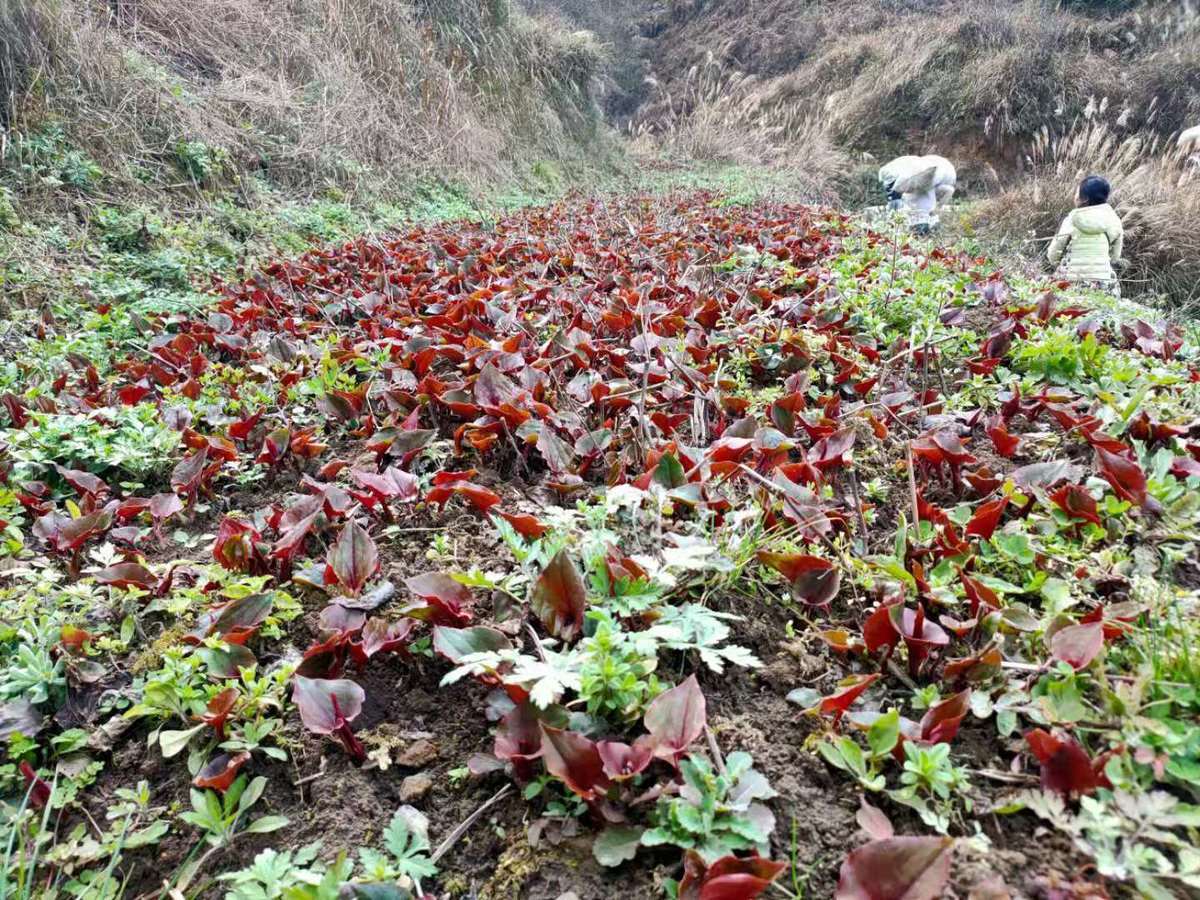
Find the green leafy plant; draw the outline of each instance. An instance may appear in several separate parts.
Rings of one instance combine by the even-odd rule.
[[[0,681],[0,696],[11,698],[21,697],[34,704],[51,703],[56,709],[65,698],[66,684],[64,657],[54,658],[48,648],[35,641],[31,636],[25,635],[10,658],[6,662],[6,669]]]
[[[602,611],[594,611],[588,615],[595,624],[595,632],[584,643],[579,674],[579,694],[585,701],[588,713],[615,722],[628,722],[639,718],[646,705],[663,690],[654,673],[658,663],[656,639],[645,633],[626,633],[612,616]]]
[[[251,820],[247,816],[261,798],[268,781],[261,775],[249,781],[245,775],[239,775],[223,795],[213,790],[190,790],[191,810],[180,814],[180,819],[200,831],[204,842],[210,846],[203,855],[185,864],[178,875],[175,886],[179,890],[185,890],[199,872],[203,870],[213,856],[225,850],[238,840],[250,835],[271,833],[287,826],[289,821],[285,816],[267,815]]]
[[[438,870],[429,858],[428,821],[424,814],[408,805],[399,808],[385,829],[383,835],[384,852],[366,848],[359,851],[359,861],[362,871],[362,878],[369,882],[394,882],[414,890],[418,895],[422,894],[421,881],[435,876]]]
[[[286,897],[290,889],[305,886],[314,887],[320,885],[326,873],[325,867],[316,861],[321,842],[316,842],[294,850],[279,851],[268,847],[256,855],[252,863],[244,869],[222,874],[217,879],[228,884],[225,900],[279,900]]]
[[[761,801],[777,796],[764,775],[753,768],[752,756],[743,752],[734,752],[727,757],[723,772],[715,770],[707,760],[694,756],[681,761],[680,769],[683,779],[678,795],[661,797],[655,807],[652,827],[643,832],[640,842],[645,846],[674,845],[686,850],[695,850],[708,863],[739,851],[754,850],[765,855],[774,825],[774,816]]]
[[[923,745],[907,740],[903,745],[904,761],[900,788],[888,792],[891,798],[916,810],[926,824],[945,834],[949,829],[952,817],[960,805],[969,811],[973,803],[965,793],[970,784],[965,768],[952,765],[949,743]]]

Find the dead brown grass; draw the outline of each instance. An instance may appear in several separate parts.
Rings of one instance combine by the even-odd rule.
[[[726,70],[757,78],[761,106],[806,104],[845,145],[877,153],[971,146],[995,159],[1014,159],[1048,121],[1063,129],[1082,116],[1092,97],[1110,97],[1114,109],[1127,113],[1121,127],[1130,133],[1147,130],[1166,135],[1200,114],[1200,17],[1188,2],[1139,3],[1137,11],[1103,18],[1047,0],[757,0],[711,0],[664,17],[655,48],[657,91],[642,108],[642,120],[652,127],[679,96],[692,68],[710,56]]]
[[[678,98],[667,97],[666,106],[652,129],[644,123],[633,130],[632,153],[643,160],[662,159],[679,164],[710,164],[766,167],[787,173],[798,196],[829,203],[838,201],[840,183],[848,176],[849,156],[837,147],[828,128],[800,104],[765,103],[760,79],[727,71],[711,57],[692,69]]]
[[[169,165],[183,142],[198,141],[223,151],[233,172],[259,172],[289,189],[358,188],[364,182],[397,183],[449,175],[491,180],[533,160],[581,157],[599,137],[599,118],[589,90],[601,53],[588,35],[565,33],[514,10],[507,0],[319,0],[313,3],[282,4],[243,0],[10,0],[0,4],[0,105],[4,121],[19,129],[55,120],[115,178],[134,185],[151,168],[164,183],[179,175]]]

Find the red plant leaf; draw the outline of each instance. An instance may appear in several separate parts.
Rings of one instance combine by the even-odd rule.
[[[315,526],[317,517],[323,513],[324,502],[322,496],[315,495],[304,498],[284,513],[280,523],[282,533],[271,549],[271,556],[286,563],[291,561],[300,550]]]
[[[39,776],[28,761],[22,760],[19,765],[19,769],[26,783],[26,787],[29,797],[29,806],[35,809],[43,809],[50,801],[53,793],[51,785]]]
[[[1099,515],[1096,501],[1084,486],[1071,484],[1063,486],[1050,494],[1051,501],[1070,517],[1090,522],[1102,527],[1103,523]]]
[[[759,550],[757,556],[759,562],[778,571],[790,582],[791,592],[795,598],[814,606],[827,606],[836,596],[840,588],[841,576],[840,570],[830,561],[815,556],[800,554],[782,554]]]
[[[466,608],[473,604],[474,600],[470,590],[449,576],[441,573],[426,573],[405,579],[405,586],[427,605],[424,611],[420,607],[405,609],[405,615],[426,619],[435,625],[458,627],[468,624],[473,616]]]
[[[378,474],[367,470],[353,469],[350,472],[352,479],[361,486],[386,501],[397,497],[402,502],[412,502],[419,498],[419,479],[414,475],[393,466]]]
[[[860,797],[860,809],[856,814],[856,821],[864,832],[873,840],[885,840],[894,836],[894,825],[883,811],[867,802],[866,797]]]
[[[900,633],[893,625],[891,618],[889,605],[880,605],[871,614],[864,623],[862,631],[865,645],[868,652],[872,654],[883,648],[894,646],[900,639]]]
[[[244,596],[206,611],[198,620],[196,628],[184,638],[191,643],[198,643],[210,635],[217,635],[231,643],[243,643],[269,615],[273,607],[273,595],[268,592]]]
[[[246,521],[227,516],[222,521],[213,545],[212,554],[215,561],[227,570],[237,572],[248,572],[252,574],[261,574],[266,562],[256,546],[261,537],[258,531]]]
[[[208,451],[206,447],[185,458],[174,468],[170,480],[171,486],[176,493],[189,497],[194,497],[201,485],[208,460]]]
[[[595,742],[581,734],[548,726],[543,723],[541,727],[542,735],[542,758],[548,772],[561,780],[569,789],[586,800],[594,799],[598,790],[602,792],[608,788],[610,781],[604,770],[604,765]]]
[[[904,641],[908,652],[910,674],[915,678],[925,660],[932,651],[949,643],[949,637],[940,626],[926,618],[923,605],[919,602],[915,610],[899,605],[890,607],[888,611],[892,626],[899,634]]]
[[[1118,497],[1139,506],[1146,505],[1148,497],[1147,492],[1147,480],[1144,472],[1138,463],[1124,456],[1097,445],[1094,449],[1097,470],[1110,484]]]
[[[149,510],[152,518],[155,522],[160,524],[176,514],[183,511],[184,507],[182,502],[176,494],[164,492],[154,495],[149,502]]]
[[[249,761],[251,756],[249,752],[244,751],[236,754],[222,753],[216,754],[197,774],[192,782],[193,786],[199,789],[213,789],[223,793],[231,786],[241,768]]]
[[[541,538],[550,528],[543,524],[533,516],[528,514],[518,514],[508,513],[498,509],[491,509],[492,514],[501,517],[519,533],[526,538],[534,540]]]
[[[339,583],[352,595],[357,596],[379,569],[379,556],[375,542],[366,531],[354,521],[350,521],[342,529],[337,540],[330,549],[327,558],[327,563]]]
[[[959,570],[960,580],[964,587],[965,593],[970,603],[971,616],[976,619],[979,615],[981,606],[988,611],[1001,609],[1001,603],[998,595],[991,589],[978,580],[967,575],[965,571]]]
[[[976,536],[987,540],[993,535],[1001,517],[1009,502],[1008,497],[1001,497],[1000,499],[983,504],[977,509],[967,525],[965,531],[967,535]]]
[[[706,702],[694,673],[678,686],[662,693],[649,704],[643,718],[643,723],[653,743],[654,755],[675,765],[702,732],[706,724]]]
[[[319,734],[331,734],[353,720],[360,714],[366,694],[360,685],[346,679],[329,680],[308,678],[297,674],[293,680],[293,701],[297,706],[303,723],[309,731]]]
[[[69,469],[56,465],[55,467],[61,477],[65,480],[82,496],[94,499],[109,493],[109,486],[101,479],[95,475],[85,471]]]
[[[822,698],[817,706],[820,713],[833,716],[835,726],[839,723],[851,705],[867,688],[882,676],[878,673],[851,675],[839,682],[838,690],[826,697]]]
[[[1051,733],[1039,728],[1025,733],[1026,741],[1041,767],[1041,785],[1044,790],[1054,792],[1067,797],[1091,794],[1099,787],[1110,787],[1099,760],[1094,763],[1080,744],[1071,736],[1059,733]]]
[[[501,502],[500,496],[490,489],[470,483],[456,483],[452,489],[457,494],[467,500],[476,511],[484,513]]]
[[[496,731],[493,753],[497,758],[511,763],[517,780],[524,783],[532,780],[534,776],[533,761],[541,757],[543,753],[543,740],[540,717],[534,704],[527,699],[517,704],[502,718]]]
[[[631,778],[646,769],[654,757],[654,750],[651,741],[641,738],[632,745],[616,741],[598,741],[597,748],[603,763],[605,774],[615,781],[622,781]]]
[[[572,448],[556,434],[551,426],[547,423],[542,423],[537,440],[536,448],[545,460],[551,472],[557,474],[570,473],[573,469],[574,455]]]
[[[1020,438],[1009,433],[1005,424],[997,415],[987,426],[986,432],[991,439],[998,455],[1006,459],[1010,458],[1015,454],[1021,443]]]
[[[96,582],[103,585],[127,589],[131,587],[137,587],[143,589],[149,589],[157,584],[157,578],[143,565],[133,562],[125,562],[112,565],[95,574]]]
[[[851,852],[841,867],[835,900],[935,900],[940,897],[949,878],[953,839],[946,837],[926,837],[902,836],[873,841]]]
[[[582,578],[572,559],[565,549],[558,552],[538,577],[530,596],[532,610],[550,634],[568,642],[574,640],[582,631],[587,598],[586,591]]]
[[[1054,633],[1050,642],[1051,655],[1056,660],[1066,662],[1077,670],[1087,667],[1103,649],[1105,640],[1103,624],[1099,622],[1091,622],[1063,627]]]
[[[856,438],[856,433],[853,428],[849,427],[839,430],[815,443],[807,456],[810,464],[823,471],[840,468],[846,465],[846,454],[853,448]]]
[[[971,689],[967,688],[931,706],[920,721],[920,732],[921,740],[930,743],[949,743],[957,734],[961,723],[970,708]]]
[[[756,900],[787,867],[786,863],[772,861],[755,855],[745,858],[725,856],[706,866],[702,857],[695,850],[690,850],[685,854],[684,875],[679,884],[678,900]]]
[[[361,631],[361,641],[351,647],[356,663],[360,668],[371,658],[377,655],[406,649],[411,640],[417,624],[413,619],[403,619],[390,622],[380,618],[373,618],[364,625]]]

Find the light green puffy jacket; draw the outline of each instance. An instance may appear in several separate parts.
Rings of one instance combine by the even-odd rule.
[[[1050,261],[1058,266],[1058,275],[1072,281],[1090,281],[1115,282],[1117,277],[1112,264],[1121,259],[1123,247],[1123,225],[1115,210],[1108,204],[1075,208],[1063,221],[1057,234],[1049,246],[1048,255]]]

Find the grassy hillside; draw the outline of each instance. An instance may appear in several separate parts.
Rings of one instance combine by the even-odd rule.
[[[839,197],[847,205],[878,202],[873,172],[880,158],[916,151],[944,153],[958,163],[965,227],[999,245],[1036,259],[1071,203],[1075,182],[1094,171],[1109,175],[1128,231],[1127,291],[1167,297],[1175,306],[1192,306],[1200,279],[1200,254],[1192,235],[1197,193],[1183,153],[1174,152],[1174,135],[1200,121],[1200,21],[1193,4],[1172,2],[1050,2],[1046,0],[850,0],[844,3],[821,0],[692,0],[638,5],[637,13],[619,0],[585,7],[574,0],[538,0],[585,24],[609,12],[608,39],[638,48],[643,67],[631,127],[635,134],[682,158],[785,165],[805,181],[807,192]]]
[[[187,181],[203,188],[237,176],[258,175],[278,185],[306,188],[409,184],[419,178],[522,175],[537,159],[593,162],[601,123],[590,92],[599,52],[586,35],[565,33],[513,9],[507,1],[427,0],[412,4],[393,0],[333,0],[280,5],[204,0],[182,4],[158,0],[110,4],[35,0],[5,5],[0,24],[5,56],[0,62],[5,124],[15,132],[5,160],[28,163],[34,132],[57,123],[73,145],[101,168],[107,186],[142,184],[163,189]]]
[[[463,0],[334,0],[270,5],[240,0],[97,2],[32,1],[0,4],[0,344],[10,368],[18,366],[20,341],[35,331],[54,360],[85,343],[93,353],[106,341],[128,337],[124,315],[195,307],[211,278],[237,276],[249,261],[390,228],[413,219],[475,217],[559,194],[571,183],[593,181],[614,171],[622,158],[593,97],[601,52],[594,39],[515,9],[505,0],[480,3]]]
[[[919,142],[975,148],[981,158],[1014,160],[1041,128],[1067,126],[1103,99],[1126,132],[1175,133],[1200,114],[1200,29],[1186,4],[1081,2],[1072,4],[1022,0],[858,0],[854,2],[684,0],[669,5],[653,24],[656,89],[645,98],[639,117],[652,124],[666,110],[688,102],[690,85],[702,70],[714,66],[753,77],[759,109],[796,104],[822,116],[839,140],[858,149],[884,153]]]

